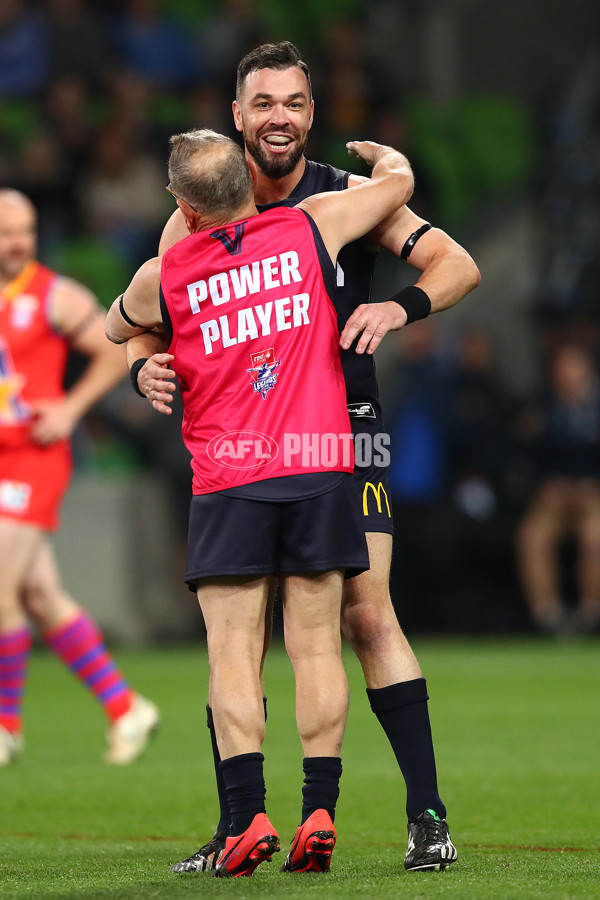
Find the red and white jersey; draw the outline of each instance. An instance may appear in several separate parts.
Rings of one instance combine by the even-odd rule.
[[[192,456],[193,494],[209,493],[274,477],[325,471],[353,472],[353,449],[341,366],[337,317],[324,279],[335,285],[334,267],[310,218],[298,209],[276,208],[229,226],[188,236],[163,254],[160,286],[173,333],[171,347],[184,403],[183,438]]]
[[[49,318],[49,306],[53,289],[59,276],[33,260],[0,294],[0,445],[12,446],[28,442],[28,434],[31,417],[30,402],[42,399],[58,399],[64,395],[63,382],[68,350],[66,340],[52,328]]]

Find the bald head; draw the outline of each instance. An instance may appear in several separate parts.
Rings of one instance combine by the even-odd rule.
[[[26,196],[18,191],[10,189],[0,189],[0,287],[4,287],[18,276],[25,267],[35,256],[37,248],[36,243],[36,232],[37,216],[34,206]]]
[[[6,188],[0,188],[0,205],[4,203],[11,204],[17,206],[27,207],[35,214],[35,209],[32,203],[26,195],[16,189]]]
[[[208,129],[201,129],[173,136],[170,141],[169,178],[173,192],[204,217],[220,224],[235,220],[236,214],[245,209],[253,200],[253,186],[251,177],[241,148],[229,138]]]

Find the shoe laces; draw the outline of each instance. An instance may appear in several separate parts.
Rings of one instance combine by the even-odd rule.
[[[211,854],[219,854],[223,849],[225,845],[225,837],[221,837],[220,835],[215,835],[210,841],[185,861],[191,860],[196,861],[207,857]]]
[[[444,843],[446,840],[446,835],[445,822],[436,817],[423,815],[415,820],[421,830],[423,838],[429,842],[435,842]]]

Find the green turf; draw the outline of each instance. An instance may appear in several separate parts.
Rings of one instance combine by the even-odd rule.
[[[26,712],[27,750],[18,765],[0,771],[0,898],[170,898],[205,896],[296,898],[389,897],[482,899],[491,898],[600,898],[600,716],[600,646],[599,642],[492,641],[420,642],[415,645],[429,684],[441,792],[448,807],[451,830],[459,851],[459,862],[443,873],[405,873],[402,867],[405,839],[404,791],[390,750],[368,706],[358,663],[347,655],[352,701],[344,753],[344,774],[336,824],[340,833],[330,875],[280,875],[281,858],[296,827],[300,807],[301,751],[295,731],[291,669],[281,648],[273,647],[267,668],[269,715],[265,747],[268,811],[282,838],[282,852],[272,865],[262,865],[251,879],[217,880],[208,875],[169,875],[167,865],[194,851],[211,834],[217,818],[205,717],[206,659],[202,646],[116,653],[132,684],[161,704],[164,720],[162,731],[144,759],[131,768],[110,769],[101,762],[104,722],[100,710],[45,651],[34,654]]]

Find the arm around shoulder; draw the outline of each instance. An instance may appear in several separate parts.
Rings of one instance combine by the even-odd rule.
[[[126,291],[114,301],[108,312],[106,322],[106,335],[113,343],[123,343],[136,335],[163,327],[160,306],[160,285],[161,257],[155,257],[145,263],[138,269]]]
[[[373,169],[371,178],[363,180],[350,190],[312,196],[300,204],[314,219],[330,255],[334,262],[342,246],[363,236],[410,199],[414,186],[414,180],[410,164],[404,155],[392,148],[368,141],[348,143],[349,152],[365,160]]]

